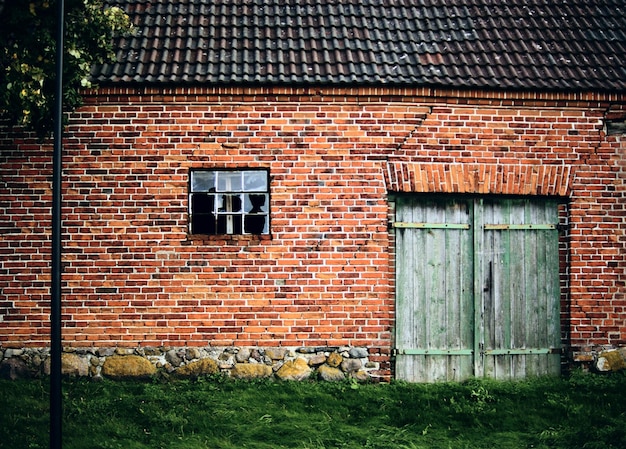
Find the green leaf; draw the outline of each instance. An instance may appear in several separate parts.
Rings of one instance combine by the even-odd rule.
[[[10,124],[18,124],[35,131],[42,138],[50,134],[54,123],[53,113],[56,48],[56,1],[34,0],[29,2],[6,2],[0,16],[2,31],[0,37],[0,114],[8,119]],[[95,63],[110,61],[114,58],[112,43],[115,37],[132,30],[128,16],[119,8],[105,8],[101,0],[66,1],[66,34],[65,51],[69,57],[64,59],[64,110],[69,113],[81,104],[80,90],[91,86],[90,69]]]

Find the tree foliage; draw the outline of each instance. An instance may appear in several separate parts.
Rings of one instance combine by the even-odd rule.
[[[53,128],[54,123],[56,38],[57,31],[57,9],[55,0],[0,0],[0,110],[12,125],[19,125],[36,132],[41,137],[48,135]],[[63,102],[65,111],[72,111],[81,104],[81,89],[93,87],[90,78],[90,70],[93,64],[114,60],[112,40],[116,35],[129,32],[131,28],[128,16],[119,7],[106,7],[102,0],[65,0],[65,33],[63,82],[64,88]]]

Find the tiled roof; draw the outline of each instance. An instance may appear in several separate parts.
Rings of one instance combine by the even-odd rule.
[[[136,27],[135,35],[117,40],[117,63],[94,67],[93,76],[101,85],[110,83],[235,85],[239,84],[410,85],[470,88],[589,90],[626,91],[626,0],[220,0],[106,0],[109,4],[121,6],[129,13]]]

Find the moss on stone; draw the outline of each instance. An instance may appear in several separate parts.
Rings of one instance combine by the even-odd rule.
[[[329,366],[326,364],[320,366],[317,370],[318,375],[321,380],[330,381],[340,381],[345,379],[345,374],[338,368]]]
[[[339,367],[343,360],[343,358],[340,354],[336,353],[331,353],[328,357],[326,361],[327,364],[331,367]]]
[[[252,379],[270,377],[272,374],[272,368],[269,366],[264,364],[250,363],[238,363],[230,370],[231,377],[239,379]]]
[[[607,363],[610,371],[618,371],[626,368],[626,363],[622,357],[619,351],[605,351],[600,354],[600,357],[605,359]]]
[[[156,367],[148,360],[142,357],[134,355],[115,355],[107,358],[102,368],[102,374],[107,377],[123,379],[124,378],[146,378],[156,374]]]
[[[294,380],[299,381],[307,379],[311,374],[312,371],[308,364],[306,360],[302,358],[297,358],[297,359],[285,362],[281,367],[276,373],[277,377],[283,380]]]
[[[209,358],[206,358],[193,362],[192,362],[177,369],[175,373],[178,377],[192,378],[196,378],[205,375],[209,375],[216,374],[219,370],[218,363],[214,360]]]

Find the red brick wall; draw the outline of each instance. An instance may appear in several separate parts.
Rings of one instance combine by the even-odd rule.
[[[138,93],[105,89],[71,117],[64,152],[64,341],[73,346],[235,345],[240,346],[367,346],[386,363],[392,346],[393,311],[393,242],[387,230],[387,191],[533,195],[557,195],[569,200],[568,267],[563,269],[565,342],[576,350],[592,345],[626,344],[625,254],[624,145],[618,137],[603,134],[603,115],[611,98],[575,98],[452,92],[357,90],[306,92],[302,91],[204,90]],[[46,346],[48,339],[49,261],[51,149],[18,134],[0,134],[0,346]],[[269,168],[271,179],[271,235],[259,237],[198,237],[187,234],[188,180],[190,168]]]

